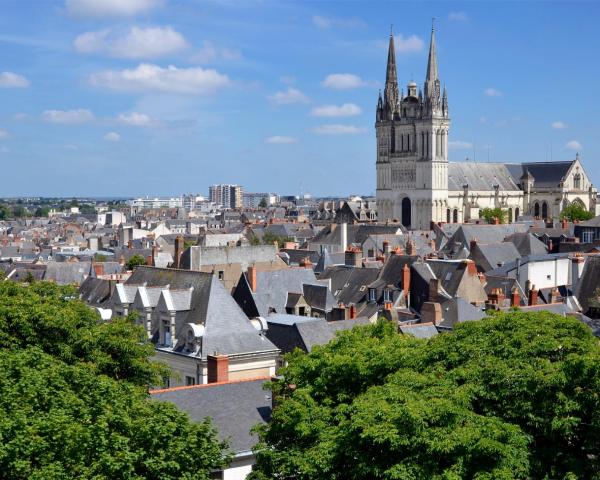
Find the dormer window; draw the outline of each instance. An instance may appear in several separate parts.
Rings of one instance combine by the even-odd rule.
[[[375,302],[376,300],[376,289],[374,288],[369,288],[368,294],[369,300],[369,302]]]

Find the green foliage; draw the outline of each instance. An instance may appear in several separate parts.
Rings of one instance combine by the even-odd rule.
[[[146,263],[146,259],[142,256],[137,254],[133,254],[127,262],[126,265],[128,270],[132,270],[136,267],[140,265],[145,265]]]
[[[267,208],[268,205],[267,200],[266,198],[262,198],[259,203],[258,206],[260,208]]]
[[[298,351],[288,355],[288,367],[282,371],[283,379],[271,385],[278,402],[270,425],[259,428],[260,442],[256,448],[257,466],[251,476],[252,480],[281,479],[485,479],[600,478],[600,348],[588,327],[575,319],[562,317],[546,312],[526,313],[519,311],[497,314],[481,321],[461,324],[451,333],[440,335],[428,341],[398,335],[393,325],[383,323],[342,332],[328,345],[315,348],[308,356]]]
[[[262,241],[264,245],[273,245],[276,241],[279,248],[283,248],[286,242],[292,242],[293,240],[291,237],[276,235],[268,231],[266,231],[263,236]]]
[[[35,211],[34,216],[37,217],[48,217],[50,210],[48,207],[38,207]]]
[[[94,256],[94,261],[97,262],[105,262],[107,261],[107,257],[105,255],[96,253]]]
[[[585,221],[594,218],[594,214],[591,212],[585,209],[585,207],[578,202],[573,202],[564,208],[561,212],[559,217],[561,220],[576,221]]]
[[[10,212],[9,208],[5,205],[4,204],[0,204],[0,220],[5,220],[9,218],[10,216]]]
[[[508,222],[507,221],[508,212],[499,207],[495,208],[487,208],[481,209],[480,214],[480,218],[484,218],[490,224],[494,223],[494,219],[498,219],[500,224],[504,224]]]
[[[19,204],[18,204],[14,206],[13,207],[12,212],[12,216],[15,218],[20,218],[28,216],[29,214],[28,210],[23,206]]]
[[[150,360],[154,352],[141,327],[137,327],[127,318],[101,324],[96,313],[79,300],[74,289],[43,282],[28,287],[4,281],[0,285],[0,440],[0,477],[8,480],[99,479],[209,479],[211,470],[221,467],[229,458],[222,455],[225,444],[218,442],[209,422],[193,423],[172,405],[148,399],[147,384],[158,382],[166,370]]]

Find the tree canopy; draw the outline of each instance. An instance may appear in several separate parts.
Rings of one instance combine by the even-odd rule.
[[[600,349],[589,328],[575,319],[562,317],[546,312],[529,313],[513,312],[498,314],[481,321],[461,324],[452,332],[426,341],[396,334],[394,325],[383,323],[342,332],[328,345],[314,348],[310,355],[296,351],[288,355],[282,379],[272,385],[277,405],[270,425],[259,428],[260,441],[256,448],[257,464],[251,478],[257,480],[271,478],[303,480],[314,479],[457,479],[600,478]]]
[[[128,260],[126,265],[128,270],[132,270],[136,267],[140,265],[145,265],[146,263],[146,259],[142,256],[138,254],[134,254]]]
[[[225,445],[216,439],[216,434],[209,422],[193,423],[172,405],[150,400],[147,391],[148,385],[158,383],[166,368],[150,361],[154,348],[145,340],[144,331],[128,318],[121,318],[109,323],[100,322],[95,312],[77,299],[77,290],[39,281],[28,287],[10,282],[0,282],[0,440],[0,476],[4,479],[209,479],[211,470],[222,467],[228,458],[223,452]]]
[[[576,221],[585,221],[594,218],[594,214],[586,209],[585,207],[578,202],[573,202],[564,208],[561,212],[559,217],[561,220]]]
[[[485,219],[489,223],[493,223],[496,218],[500,222],[498,223],[503,224],[507,222],[507,218],[508,212],[500,207],[495,208],[483,208],[480,212],[480,217]]]

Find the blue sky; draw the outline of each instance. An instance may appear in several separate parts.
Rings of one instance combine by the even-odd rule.
[[[333,2],[124,0],[10,0],[2,2],[0,21],[0,196],[33,195],[170,195],[188,192],[206,192],[210,183],[241,183],[247,191],[274,191],[284,194],[346,195],[374,193],[375,182],[374,116],[378,89],[383,87],[390,23],[395,33],[399,81],[405,86],[411,79],[423,84],[432,16],[436,18],[436,32],[441,81],[447,84],[452,122],[450,159],[511,162],[573,159],[578,151],[595,184],[600,186],[600,147],[598,25],[600,2]]]

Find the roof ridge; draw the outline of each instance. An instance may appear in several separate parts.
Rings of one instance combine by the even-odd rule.
[[[148,393],[151,395],[161,393],[171,392],[176,391],[196,389],[205,388],[216,386],[220,386],[230,384],[235,384],[247,382],[252,382],[262,380],[270,380],[274,377],[268,376],[259,376],[245,379],[229,380],[225,381],[202,384],[187,386],[183,386],[151,390]]]

